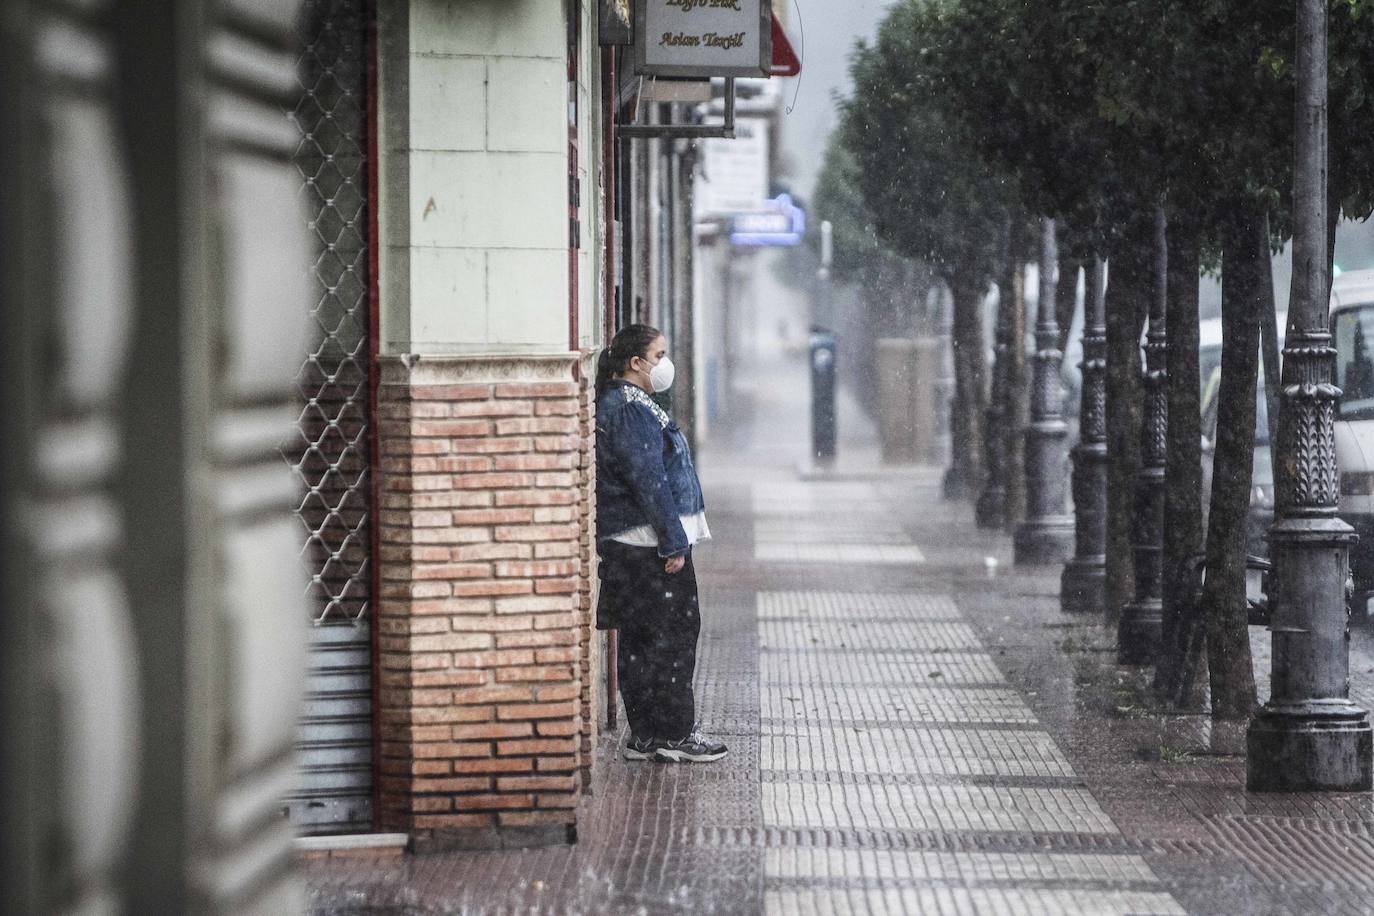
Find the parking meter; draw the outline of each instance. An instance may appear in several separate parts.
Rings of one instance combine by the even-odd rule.
[[[810,341],[810,362],[812,421],[812,456],[818,462],[828,464],[834,461],[836,450],[835,372],[836,342],[833,332],[823,328],[813,326]]]

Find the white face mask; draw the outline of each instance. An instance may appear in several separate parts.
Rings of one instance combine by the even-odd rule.
[[[655,393],[660,393],[668,390],[673,384],[675,377],[675,367],[670,358],[665,355],[650,371],[649,378],[652,389]]]

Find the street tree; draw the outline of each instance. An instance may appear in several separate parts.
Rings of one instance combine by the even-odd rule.
[[[952,457],[946,492],[967,497],[981,480],[986,370],[982,304],[998,264],[1000,229],[1013,198],[1013,183],[999,170],[979,158],[964,126],[946,116],[935,100],[948,89],[945,75],[926,66],[946,3],[901,3],[890,12],[872,46],[860,45],[852,61],[853,95],[845,102],[844,139],[859,166],[859,186],[879,237],[899,254],[925,262],[948,287],[952,298],[955,393],[951,416]]]

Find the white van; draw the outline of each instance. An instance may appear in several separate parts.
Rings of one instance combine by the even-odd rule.
[[[1337,410],[1335,440],[1340,477],[1340,516],[1356,530],[1361,539],[1351,552],[1351,566],[1357,595],[1356,608],[1365,606],[1359,596],[1374,593],[1374,270],[1344,272],[1334,280],[1331,301],[1331,325],[1336,353],[1336,383],[1343,391]]]
[[[1341,480],[1340,515],[1361,537],[1349,556],[1356,592],[1355,608],[1365,607],[1365,599],[1374,594],[1374,270],[1345,272],[1334,279],[1331,297],[1331,326],[1336,354],[1336,382],[1343,392],[1336,417],[1335,442]],[[1267,531],[1274,518],[1273,475],[1269,445],[1269,425],[1261,369],[1257,391],[1257,423],[1250,513],[1248,523],[1248,549],[1251,554],[1267,555]],[[1221,342],[1220,319],[1214,319],[1201,323],[1200,362],[1203,370],[1204,504],[1210,496],[1211,444],[1215,442]],[[1281,345],[1287,317],[1284,313],[1277,316]]]

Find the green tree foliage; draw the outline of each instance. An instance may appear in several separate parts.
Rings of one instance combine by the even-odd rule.
[[[904,2],[895,7],[880,29],[874,46],[859,46],[852,65],[855,92],[845,104],[844,139],[858,166],[859,186],[879,237],[903,256],[927,261],[947,282],[989,283],[996,270],[999,229],[1012,191],[1007,175],[979,157],[966,123],[950,118],[938,101],[948,91],[946,74],[926,65],[933,60],[940,29],[950,4],[939,0],[928,3]]]
[[[946,74],[929,65],[949,4],[940,0],[928,3],[900,3],[881,25],[875,44],[857,48],[852,64],[853,96],[844,104],[843,141],[853,154],[864,203],[879,239],[902,256],[924,262],[949,287],[953,301],[955,393],[951,414],[952,460],[946,488],[951,495],[968,496],[982,480],[986,360],[981,306],[998,264],[1000,228],[1009,209],[1012,184],[1005,174],[979,157],[964,124],[948,117],[935,100],[945,91]]]

